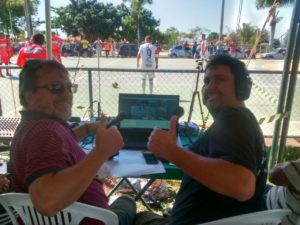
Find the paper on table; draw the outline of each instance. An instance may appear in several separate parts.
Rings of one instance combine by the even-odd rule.
[[[120,150],[119,152],[119,156],[116,157],[117,160],[110,160],[106,161],[102,168],[100,170],[98,174],[98,177],[104,177],[108,175],[118,177],[135,177],[143,175],[150,174],[165,173],[165,170],[163,165],[160,160],[158,164],[151,165],[147,164],[146,163],[141,151],[135,150],[137,151],[129,150]]]

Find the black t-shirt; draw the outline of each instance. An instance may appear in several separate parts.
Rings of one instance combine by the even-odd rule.
[[[211,190],[187,175],[184,176],[174,206],[171,219],[173,225],[190,225],[215,220],[226,217],[262,210],[263,208],[263,195],[267,174],[266,156],[265,152],[263,135],[257,122],[253,114],[246,108],[226,108],[219,112],[212,125],[199,139],[190,149],[197,154],[211,158],[219,158],[244,166],[256,174],[256,188],[255,193],[252,198],[244,202],[222,195]]]

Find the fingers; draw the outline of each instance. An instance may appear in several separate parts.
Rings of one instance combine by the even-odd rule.
[[[107,124],[107,117],[103,114],[101,114],[100,122],[98,128],[99,129],[105,129]]]
[[[170,124],[168,133],[173,137],[176,139],[177,129],[177,123],[178,117],[176,116],[172,116],[170,120]]]

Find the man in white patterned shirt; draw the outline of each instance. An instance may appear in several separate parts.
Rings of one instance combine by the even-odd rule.
[[[155,73],[154,75],[154,70],[158,68],[158,51],[156,46],[152,44],[152,40],[151,36],[146,36],[145,39],[145,43],[140,46],[137,56],[137,68],[140,68],[144,70],[149,70],[149,72],[142,72],[142,86],[143,94],[145,94],[146,84],[146,80],[148,76],[149,84],[149,91],[151,95],[153,92]],[[142,63],[140,66],[140,59],[142,59]]]
[[[281,164],[276,165],[271,171],[269,175],[269,180],[273,183],[277,185],[271,188],[267,194],[267,200],[266,204],[268,209],[290,209],[293,213],[285,217],[282,222],[282,225],[294,225],[299,224],[300,220],[300,169],[300,159],[288,162]]]

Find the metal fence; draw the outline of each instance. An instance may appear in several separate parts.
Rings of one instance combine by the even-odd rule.
[[[80,117],[85,120],[90,118],[90,116],[98,116],[98,110],[110,116],[117,116],[118,108],[118,97],[119,93],[142,93],[141,76],[142,70],[122,69],[72,68],[68,68],[71,80],[79,85],[78,92],[74,95],[73,116]],[[186,112],[180,120],[187,121],[189,117],[196,123],[202,124],[202,120],[208,118],[207,124],[212,123],[212,117],[208,115],[207,109],[198,98],[197,91],[201,94],[200,90],[203,83],[203,74],[201,73],[199,77],[198,91],[196,88],[197,70],[157,70],[155,73],[154,90],[154,94],[171,94],[180,96],[180,104]],[[246,105],[252,110],[261,124],[261,128],[266,136],[273,136],[274,122],[280,116],[276,114],[282,76],[282,71],[250,71],[251,77],[253,81],[253,85],[250,98],[246,101]],[[21,108],[19,101],[18,82],[18,75],[21,69],[11,66],[13,77],[0,78],[0,95],[3,116],[10,117],[20,117],[18,112]],[[300,97],[299,88],[300,84],[298,79],[291,116],[288,136],[300,136]],[[147,82],[146,89],[146,93],[149,93],[149,85]],[[195,97],[193,102],[193,96]]]

